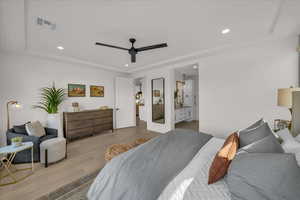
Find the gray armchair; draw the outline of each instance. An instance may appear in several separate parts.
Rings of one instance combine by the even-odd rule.
[[[41,143],[46,140],[50,139],[55,138],[57,137],[58,131],[55,129],[45,128],[46,134],[46,135],[41,137],[31,136],[26,133],[16,133],[14,129],[9,129],[6,134],[7,138],[7,144],[10,145],[11,143],[11,139],[15,137],[21,137],[23,138],[23,142],[33,142],[33,153],[34,151],[33,158],[34,162],[39,162],[40,160],[40,143]],[[18,153],[17,154],[13,162],[16,163],[27,163],[31,162],[31,150],[29,149]]]

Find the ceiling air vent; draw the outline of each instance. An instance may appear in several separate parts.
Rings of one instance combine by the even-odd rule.
[[[55,30],[56,28],[56,24],[49,21],[40,17],[37,17],[36,23],[38,24],[36,25],[42,26],[46,26],[50,28],[51,30]]]

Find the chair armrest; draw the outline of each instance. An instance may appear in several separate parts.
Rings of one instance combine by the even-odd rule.
[[[58,130],[57,129],[49,128],[45,128],[46,134],[47,135],[52,135],[57,137],[58,135]]]
[[[39,137],[33,136],[29,136],[21,134],[9,132],[8,131],[6,135],[7,137],[7,144],[10,145],[11,143],[11,139],[17,137],[22,137],[22,141],[25,142],[33,142],[35,146],[36,145],[39,145]]]

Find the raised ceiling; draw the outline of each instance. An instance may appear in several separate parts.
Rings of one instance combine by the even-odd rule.
[[[298,34],[300,30],[300,1],[294,0],[287,1],[275,0],[173,0],[71,0],[0,0],[0,49],[8,51],[25,51],[36,55],[79,62],[119,71],[137,71],[158,64],[170,62],[174,60],[198,54],[226,46],[240,44],[275,35],[285,35]],[[129,54],[125,51],[93,45],[97,41],[125,47],[130,47],[128,40],[131,36],[137,38],[136,47],[150,45],[166,41],[170,47],[137,54],[137,64],[131,64]],[[46,27],[37,26],[36,21],[37,17],[41,17],[56,24],[56,31]],[[226,28],[230,28],[231,32],[222,36],[221,31]],[[57,46],[64,46],[64,51],[58,51]],[[125,66],[128,62],[129,68]]]

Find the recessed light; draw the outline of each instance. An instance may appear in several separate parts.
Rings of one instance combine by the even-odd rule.
[[[62,50],[64,50],[64,47],[60,46],[57,46],[57,49]]]
[[[231,30],[227,28],[222,30],[222,34],[228,34]]]
[[[196,65],[194,65],[193,68],[196,69],[199,67]]]
[[[129,64],[125,64],[125,67],[129,67]]]

